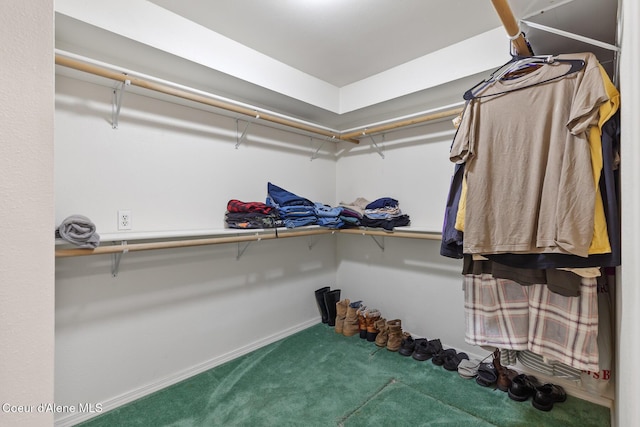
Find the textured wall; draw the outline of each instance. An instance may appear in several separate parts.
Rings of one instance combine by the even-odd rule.
[[[0,249],[0,382],[0,425],[23,426],[39,426],[52,424],[53,412],[37,412],[38,404],[53,403],[54,324],[53,197],[53,108],[54,80],[52,50],[53,46],[53,2],[48,0],[33,1],[9,0],[4,2],[0,15],[0,32],[2,65],[0,69],[0,117],[2,121],[0,136],[0,231],[2,238]]]

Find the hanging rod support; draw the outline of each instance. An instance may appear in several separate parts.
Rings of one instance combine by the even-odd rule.
[[[327,139],[323,139],[321,144],[315,151],[312,155],[310,159],[310,161],[312,161],[318,157],[318,154],[319,152],[327,141]],[[313,141],[313,137],[310,137],[310,142],[312,143]],[[335,141],[335,136],[330,138],[330,139]]]
[[[119,272],[119,267],[122,255],[128,252],[128,249],[125,249],[121,252],[113,253],[112,256],[112,265],[111,272],[113,277],[117,277]],[[122,241],[120,242],[122,246],[126,246],[127,245],[127,241]]]
[[[237,242],[237,253],[236,260],[240,260],[240,259],[248,247],[253,241],[247,241],[241,248],[241,242]],[[261,239],[260,235],[257,233],[254,235],[258,238],[255,241],[260,241]]]
[[[131,85],[131,81],[127,79],[123,82],[119,82],[116,86],[113,91],[112,117],[112,128],[117,130],[118,126],[118,121],[122,103],[123,96],[125,91],[126,87]]]
[[[319,240],[319,238],[315,238],[314,240],[313,236],[308,236],[307,240],[308,244],[308,246],[307,244],[309,250],[312,250],[315,245]]]
[[[237,136],[237,140],[236,142],[235,149],[238,149],[239,147],[246,138],[248,129],[250,126],[252,122],[248,121],[241,135]],[[236,119],[236,126],[238,132],[238,126],[240,119]],[[258,118],[259,116],[260,115],[256,116]]]
[[[382,236],[380,242],[374,235],[370,235],[370,236],[382,251],[384,252],[385,248],[384,241],[384,236]]]
[[[372,135],[367,135],[371,140],[375,149],[382,159],[386,158],[385,157],[383,152],[382,151],[381,147],[378,146]],[[382,141],[384,141],[384,133],[382,136]]]

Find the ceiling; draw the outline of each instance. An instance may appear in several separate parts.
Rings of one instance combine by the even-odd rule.
[[[341,131],[375,122],[412,115],[461,101],[461,94],[509,58],[506,33],[490,0],[113,0],[109,2],[87,2],[83,0],[56,0],[56,47],[59,52],[68,52],[113,65],[122,70],[141,73],[181,84],[222,97]],[[515,17],[615,45],[618,0],[510,0]],[[614,56],[613,51],[521,24],[536,54],[551,54],[592,51],[609,70],[613,70]],[[56,73],[78,77],[77,73],[59,66]]]

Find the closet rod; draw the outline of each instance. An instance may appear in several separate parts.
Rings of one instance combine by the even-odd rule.
[[[127,252],[190,247],[229,243],[245,242],[285,238],[333,233],[336,230],[324,229],[316,229],[312,230],[274,233],[227,237],[222,237],[198,239],[168,241],[106,246],[100,246],[94,249],[82,249],[78,248],[68,249],[59,249],[55,250],[55,257],[66,257],[122,253]]]
[[[389,232],[387,231],[373,230],[351,229],[341,229],[339,233],[378,236],[390,237],[407,238],[423,239],[432,240],[441,240],[443,236],[439,233],[423,233],[411,232],[393,231]]]
[[[384,132],[391,130],[409,126],[426,122],[433,121],[457,115],[463,111],[463,107],[448,110],[424,115],[413,118],[381,125],[341,134],[341,138],[352,138]]]
[[[526,56],[531,55],[532,53],[522,33],[518,22],[515,18],[508,2],[508,0],[491,0],[492,3],[500,19],[501,20],[513,47],[515,54]]]
[[[91,64],[72,59],[56,53],[55,60],[56,64],[121,82],[130,81],[130,84],[136,86],[210,106],[293,128],[307,132],[325,136],[329,138],[336,139],[358,144],[358,140],[343,137],[338,133],[331,132],[321,128],[308,125],[267,113],[228,103],[209,97],[188,92],[183,90],[116,72]]]
[[[441,233],[410,232],[396,231],[390,232],[377,230],[359,229],[335,229],[318,229],[295,231],[287,231],[276,233],[223,237],[155,242],[131,244],[126,243],[110,246],[100,246],[94,249],[82,249],[78,248],[60,249],[55,250],[55,258],[108,254],[115,254],[128,252],[201,246],[230,243],[246,242],[304,236],[341,233],[350,234],[419,239],[434,240],[441,240]]]
[[[121,82],[129,80],[131,85],[135,85],[150,90],[154,90],[166,94],[201,103],[226,110],[261,119],[308,132],[326,136],[333,139],[341,140],[357,144],[360,142],[357,138],[413,125],[457,115],[461,112],[463,108],[457,108],[435,113],[429,112],[419,113],[415,116],[410,118],[403,117],[391,119],[384,122],[355,128],[360,130],[347,130],[343,132],[320,128],[290,120],[250,108],[236,105],[202,95],[196,94],[160,83],[110,70],[102,66],[69,57],[70,53],[64,54],[56,53],[56,64]]]

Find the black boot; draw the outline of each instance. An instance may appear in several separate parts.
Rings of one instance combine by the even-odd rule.
[[[326,286],[315,291],[315,295],[317,304],[321,315],[322,323],[328,323],[328,314],[326,306],[324,299],[325,294],[330,291],[330,287]]]
[[[334,327],[337,313],[336,310],[336,305],[340,300],[341,289],[332,290],[324,294],[324,300],[328,315],[328,325]]]

